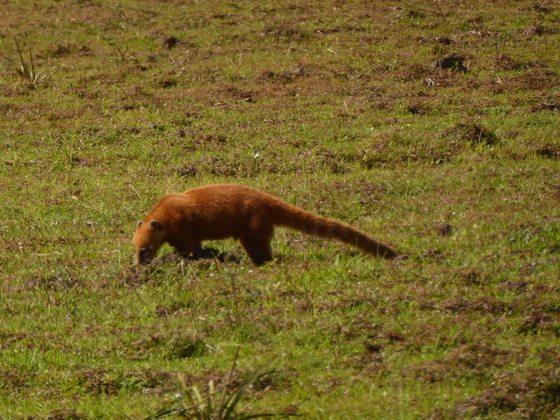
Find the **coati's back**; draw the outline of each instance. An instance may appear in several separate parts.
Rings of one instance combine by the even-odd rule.
[[[281,201],[273,196],[242,185],[232,184],[216,184],[190,189],[181,194],[186,198],[184,213],[189,215],[189,221],[195,229],[200,230],[200,236],[209,236],[204,239],[218,239],[232,236],[236,238],[241,237],[245,230],[257,224],[265,224],[270,225],[274,224],[272,217],[271,208],[278,206]]]

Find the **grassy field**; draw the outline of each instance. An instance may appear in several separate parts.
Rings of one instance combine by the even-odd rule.
[[[236,386],[257,367],[276,371],[248,388],[237,408],[244,413],[296,414],[311,419],[435,418],[554,418],[560,416],[560,62],[560,10],[556,1],[277,0],[266,2],[248,1],[4,0],[0,10],[0,418],[145,418],[184,405],[191,386],[208,396],[208,384]],[[267,191],[295,205],[352,224],[393,245],[410,259],[395,263],[367,257],[352,248],[278,228],[273,244],[275,263],[256,268],[233,239],[205,244],[227,255],[225,260],[182,261],[166,246],[150,267],[132,268],[132,237],[136,224],[163,193],[220,182],[237,182]],[[237,351],[236,380],[228,381]]]

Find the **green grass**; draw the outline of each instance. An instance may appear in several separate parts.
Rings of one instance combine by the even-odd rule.
[[[552,2],[351,1],[193,2],[4,1],[0,24],[0,418],[146,418],[176,403],[181,381],[200,390],[225,383],[238,348],[237,372],[248,373],[270,361],[277,373],[249,388],[241,406],[249,413],[298,413],[304,418],[553,418],[560,415],[560,285],[558,281],[560,241],[560,90],[560,9]],[[372,259],[346,246],[278,229],[273,244],[276,263],[255,268],[238,244],[231,240],[205,244],[229,255],[227,261],[182,261],[166,246],[149,268],[133,269],[131,237],[137,222],[163,193],[219,182],[237,182],[270,192],[295,205],[350,223],[394,245],[411,258],[398,264]],[[458,56],[467,72],[437,66],[448,56]],[[35,77],[19,70],[32,59]]]

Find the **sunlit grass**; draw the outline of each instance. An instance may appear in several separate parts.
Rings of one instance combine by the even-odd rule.
[[[0,110],[3,117],[0,135],[0,414],[10,417],[144,418],[177,401],[176,377],[181,374],[185,388],[203,390],[227,377],[237,348],[239,372],[250,372],[270,360],[276,373],[244,391],[254,413],[300,414],[306,418],[370,418],[553,417],[558,414],[558,308],[560,152],[558,137],[558,10],[546,3],[423,2],[205,2],[65,2],[8,2],[1,12],[10,36],[0,37]],[[275,263],[256,269],[235,240],[208,242],[208,246],[226,254],[226,260],[182,261],[166,246],[149,268],[133,269],[131,236],[136,223],[163,193],[219,182],[237,182],[270,192],[295,205],[347,222],[392,244],[410,258],[397,264],[367,257],[352,248],[278,228],[273,243]],[[460,56],[468,72],[439,68],[437,61],[450,55]]]

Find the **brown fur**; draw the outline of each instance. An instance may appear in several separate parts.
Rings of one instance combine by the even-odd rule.
[[[344,223],[317,215],[286,203],[273,196],[242,185],[230,184],[219,184],[190,189],[181,194],[174,193],[163,196],[139,224],[133,238],[135,249],[136,263],[147,263],[155,256],[160,246],[167,242],[183,256],[193,255],[197,257],[201,250],[201,241],[220,239],[231,237],[238,239],[254,263],[260,265],[272,260],[271,241],[275,225],[289,227],[318,237],[335,239],[358,248],[368,254],[389,258],[394,258],[400,255],[387,245]]]

